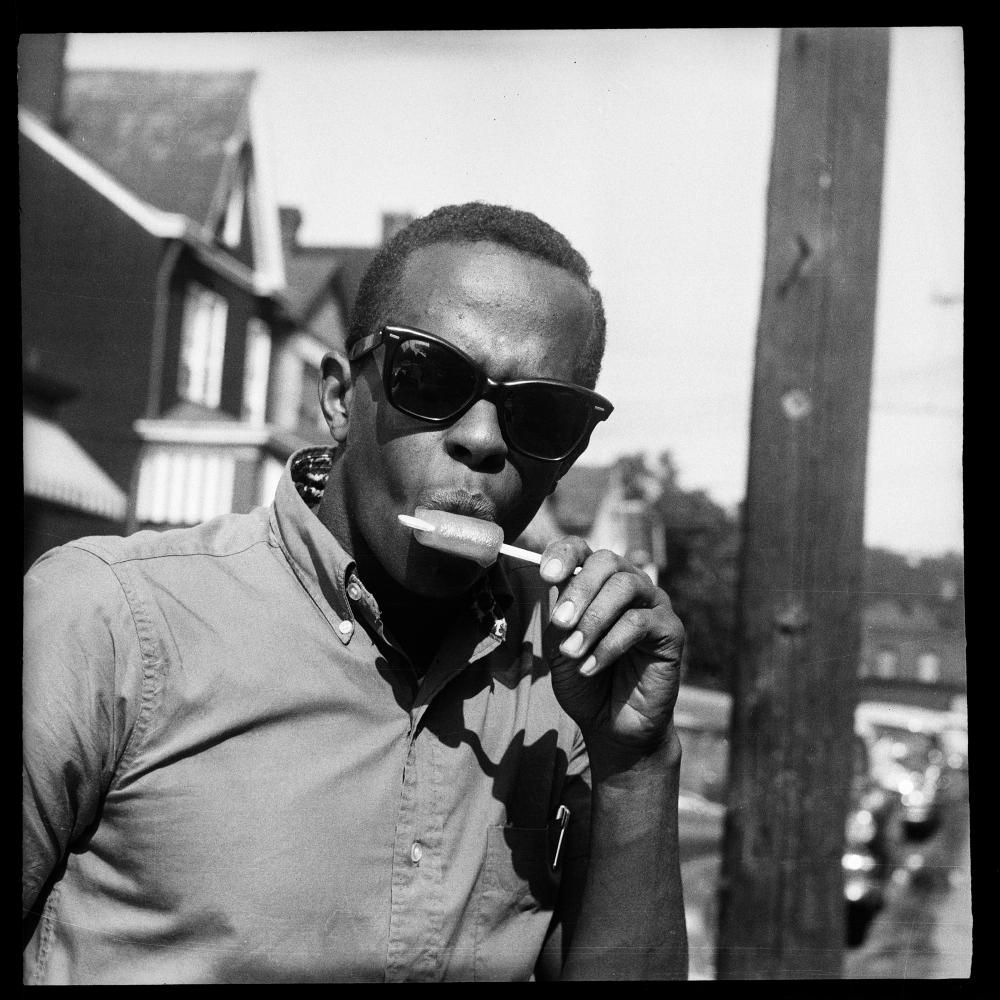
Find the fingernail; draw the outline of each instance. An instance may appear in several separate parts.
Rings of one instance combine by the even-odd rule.
[[[561,650],[568,655],[574,655],[580,651],[584,641],[583,633],[578,630],[573,632],[560,646]]]
[[[547,561],[541,568],[541,576],[554,580],[560,577],[563,571],[563,564],[559,559],[553,558]]]
[[[573,617],[574,613],[574,604],[570,601],[565,601],[557,608],[553,616],[553,620],[561,624],[569,624]]]
[[[579,673],[583,675],[590,675],[595,672],[597,665],[596,657],[592,654],[583,662],[579,668]]]

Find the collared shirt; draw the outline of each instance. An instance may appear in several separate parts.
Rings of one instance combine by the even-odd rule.
[[[572,813],[563,856],[587,852],[590,771],[579,730],[557,705],[540,645],[551,599],[534,566],[495,568],[475,607],[457,620],[419,685],[407,659],[382,631],[378,608],[351,560],[299,494],[290,472],[310,456],[299,453],[286,468],[271,507],[213,520],[196,528],[79,540],[41,557],[26,577],[23,704],[25,904],[34,929],[24,953],[25,982],[47,984],[529,979],[551,918],[563,867],[552,868],[556,809],[565,803]]]

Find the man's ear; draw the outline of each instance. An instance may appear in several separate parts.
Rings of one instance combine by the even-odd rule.
[[[319,394],[320,406],[333,439],[339,446],[345,440],[347,433],[353,385],[350,364],[346,357],[338,351],[331,351],[324,356],[321,365],[321,375],[319,383]]]

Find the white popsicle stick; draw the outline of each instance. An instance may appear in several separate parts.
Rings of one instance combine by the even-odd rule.
[[[500,553],[519,559],[537,564],[541,564],[541,553],[504,543],[499,548]],[[427,531],[431,533],[435,532],[435,525],[415,517],[399,513],[398,520],[405,525],[415,530]],[[581,567],[575,567],[574,575],[580,571]]]

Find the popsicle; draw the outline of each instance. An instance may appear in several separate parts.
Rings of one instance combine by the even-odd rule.
[[[470,559],[485,567],[490,565],[502,554],[537,564],[541,563],[541,554],[503,542],[503,529],[494,522],[440,510],[417,507],[413,516],[403,514],[397,515],[400,522],[413,529],[416,540],[423,545]]]

